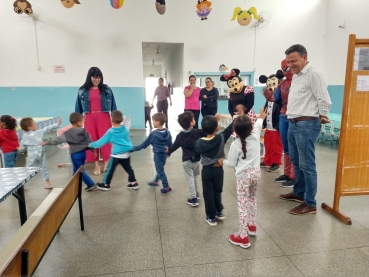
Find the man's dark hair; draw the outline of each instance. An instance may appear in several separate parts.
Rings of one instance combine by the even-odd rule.
[[[114,110],[112,113],[112,119],[113,123],[118,124],[122,123],[123,121],[123,116],[122,112],[118,110]]]
[[[154,120],[159,122],[161,126],[164,125],[165,121],[166,123],[166,115],[163,113],[156,113],[152,116],[153,120]]]
[[[294,52],[297,52],[301,58],[302,57],[304,56],[302,55],[307,55],[307,51],[305,47],[304,46],[299,44],[297,44],[290,46],[285,52],[286,55],[288,55]]]
[[[214,133],[218,125],[218,122],[215,116],[210,115],[206,115],[202,120],[201,125],[203,130],[206,134],[210,135]]]
[[[82,121],[83,119],[83,118],[82,114],[75,112],[73,113],[71,113],[69,119],[69,120],[72,125]]]
[[[190,128],[192,120],[194,119],[194,114],[192,112],[188,111],[186,111],[178,116],[178,122],[183,129],[185,129],[185,130]]]

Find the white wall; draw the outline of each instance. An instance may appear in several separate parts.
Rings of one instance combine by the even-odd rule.
[[[163,64],[162,69],[164,73],[166,69],[167,75],[167,81],[169,81],[170,82],[172,87],[183,87],[183,62],[184,56],[183,58],[184,50],[183,52],[184,46],[185,45],[181,44],[179,44],[172,53]]]
[[[356,34],[356,38],[369,38],[369,0],[329,0],[328,22],[326,29],[325,60],[324,69],[329,85],[344,85],[345,77],[348,43],[348,38],[350,34]],[[345,29],[339,28],[340,24],[342,26],[345,20]]]
[[[143,65],[143,76],[144,78],[149,77],[162,77],[162,65]],[[150,74],[154,74],[154,76],[150,76]]]
[[[153,1],[143,0],[126,1],[121,10],[114,10],[107,1],[84,1],[70,9],[63,8],[60,1],[38,0],[32,2],[43,9],[44,17],[37,27],[41,72],[37,72],[35,40],[33,25],[22,22],[13,11],[12,1],[0,1],[0,23],[1,29],[0,52],[0,86],[78,86],[82,84],[89,67],[98,66],[103,71],[105,82],[111,86],[143,87],[142,41],[177,43],[184,43],[183,72],[194,71],[218,71],[218,66],[223,63],[230,68],[237,67],[244,71],[252,71],[254,67],[254,29],[250,27],[242,27],[235,22],[230,22],[235,7],[239,6],[246,9],[253,5],[260,11],[266,10],[271,12],[272,20],[268,26],[257,31],[256,58],[256,77],[262,74],[270,74],[275,72],[284,56],[284,50],[294,43],[304,44],[308,49],[310,61],[322,69],[324,58],[326,16],[328,4],[328,0],[247,0],[247,7],[244,0],[225,1],[221,0],[213,0],[213,10],[206,21],[201,21],[195,12],[196,1],[179,0],[168,1],[166,14],[162,16],[157,14]],[[53,74],[53,65],[66,65],[66,74]],[[183,74],[183,78],[179,82],[186,82],[187,74]]]

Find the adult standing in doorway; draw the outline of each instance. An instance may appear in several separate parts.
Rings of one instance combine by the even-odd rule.
[[[167,113],[168,109],[168,102],[167,98],[169,98],[170,102],[170,106],[172,106],[172,102],[169,88],[162,83],[164,82],[163,78],[159,78],[158,81],[159,86],[155,89],[154,98],[153,96],[152,105],[156,96],[157,98],[157,112],[161,112],[165,114],[166,116],[166,120],[165,125],[167,129],[168,127],[168,117]]]
[[[111,89],[103,82],[103,75],[100,69],[96,67],[91,67],[88,72],[85,83],[79,89],[75,107],[75,112],[77,112],[85,115],[85,123],[84,127],[90,135],[92,140],[95,141],[101,138],[112,125],[111,121],[110,112],[111,112],[117,109],[113,93]],[[101,175],[101,167],[99,163],[99,157],[101,156],[104,163],[103,173],[107,171],[111,153],[111,144],[107,144],[100,149],[102,150],[97,149],[97,156],[95,157],[88,150],[86,154],[86,162],[95,162],[94,175]]]
[[[298,44],[292,46],[285,51],[287,64],[294,74],[291,85],[288,99],[287,110],[287,117],[289,121],[288,137],[289,151],[290,159],[294,166],[296,181],[292,193],[279,195],[281,199],[301,202],[301,204],[289,211],[293,214],[302,215],[312,213],[316,213],[316,202],[315,198],[317,190],[317,177],[315,155],[315,146],[320,130],[322,124],[329,122],[327,115],[331,105],[331,101],[327,89],[327,84],[322,73],[309,63],[307,56],[307,49],[303,46]]]
[[[196,86],[196,78],[193,74],[189,76],[189,81],[190,85],[185,87],[184,91],[185,101],[185,106],[184,111],[189,111],[193,113],[194,114],[194,118],[196,122],[195,126],[192,128],[197,129],[198,129],[198,122],[200,111],[200,88]]]
[[[207,115],[215,115],[217,112],[217,107],[218,107],[217,103],[219,95],[219,93],[218,89],[213,86],[213,82],[211,78],[207,77],[205,81],[206,87],[200,90],[200,100],[202,101],[201,112],[201,113],[203,117]]]

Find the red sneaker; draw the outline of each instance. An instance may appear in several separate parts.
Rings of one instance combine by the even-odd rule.
[[[254,225],[248,225],[248,235],[252,236],[256,236],[256,226]]]
[[[251,245],[249,241],[248,237],[242,238],[239,236],[234,235],[230,235],[229,238],[229,240],[232,244],[237,245],[243,248],[249,248]]]

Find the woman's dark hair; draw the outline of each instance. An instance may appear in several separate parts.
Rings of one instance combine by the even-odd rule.
[[[211,80],[209,81],[213,82],[211,78],[209,77],[208,77],[204,80]]]
[[[196,76],[194,75],[190,75],[189,78],[189,82],[191,78],[194,78],[196,81]]]
[[[242,145],[242,149],[243,155],[242,159],[245,159],[247,150],[246,149],[246,139],[251,133],[253,128],[251,119],[246,115],[241,115],[235,119],[233,127],[235,132],[240,140]]]
[[[101,77],[100,83],[99,83],[98,87],[101,93],[107,86],[103,81],[103,75],[101,71],[98,67],[91,67],[88,72],[87,75],[85,83],[79,88],[81,89],[85,89],[89,90],[93,85],[91,79],[91,77]]]
[[[5,123],[7,129],[14,130],[15,130],[16,126],[17,126],[17,122],[15,118],[14,118],[9,115],[3,115],[2,117],[1,115],[0,121]]]
[[[158,80],[160,80],[164,82],[164,80],[161,76]]]

